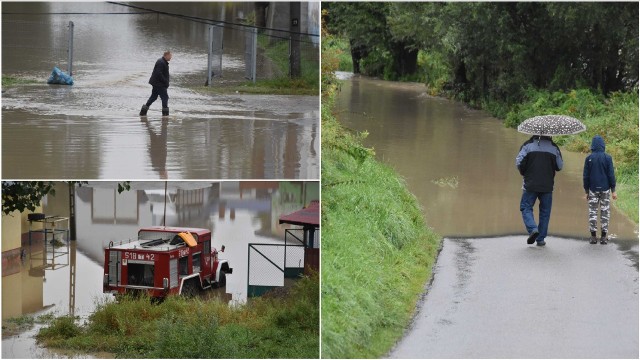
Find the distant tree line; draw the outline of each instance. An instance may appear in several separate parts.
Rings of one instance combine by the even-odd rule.
[[[446,79],[442,89],[451,91],[464,100],[492,99],[509,103],[520,100],[527,88],[546,89],[552,91],[586,87],[608,94],[613,91],[629,90],[638,86],[638,3],[592,2],[483,2],[479,3],[455,2],[424,3],[420,2],[323,2],[323,16],[328,32],[349,40],[354,72],[392,79],[409,79],[419,71],[419,52],[431,54],[430,61],[440,60],[446,68]]]

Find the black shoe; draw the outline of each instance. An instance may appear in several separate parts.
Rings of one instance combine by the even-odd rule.
[[[600,239],[600,244],[603,244],[604,245],[608,243],[608,238],[606,236],[602,236]]]
[[[146,116],[147,114],[147,112],[149,108],[147,105],[143,105],[140,111],[139,115],[142,116]]]
[[[169,116],[169,108],[162,108],[162,116]]]
[[[597,236],[591,236],[590,239],[590,244],[597,244],[598,240],[596,237]]]
[[[544,241],[539,241],[537,242],[537,246],[545,246],[546,244],[547,243],[543,240]]]
[[[536,240],[539,235],[539,232],[536,230],[534,230],[529,236],[527,240],[527,244],[533,244]]]

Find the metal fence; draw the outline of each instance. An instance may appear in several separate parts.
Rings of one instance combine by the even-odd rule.
[[[318,78],[319,70],[319,48],[312,35],[304,35],[302,39],[298,39],[294,36],[290,34],[280,35],[274,35],[263,32],[257,35],[257,30],[255,30],[246,37],[246,47],[253,46],[253,54],[246,59],[253,59],[253,61],[245,61],[247,67],[253,66],[253,68],[247,68],[247,74],[253,74],[253,78],[247,76],[247,78],[253,81],[257,80],[274,79],[286,77],[291,77],[294,72],[292,68],[294,52],[293,49],[297,47],[299,56],[298,62],[300,70],[299,78],[312,80]]]
[[[209,25],[208,53],[207,72],[207,77],[206,86],[210,85],[214,77],[221,77],[222,75],[223,40],[223,34],[224,28],[222,24],[216,25]]]
[[[231,29],[231,31],[244,31],[244,78],[250,81],[263,80],[293,77],[294,72],[292,68],[294,52],[294,48],[298,49],[299,58],[297,62],[301,72],[298,77],[310,80],[317,79],[319,72],[319,47],[314,35],[304,35],[301,40],[287,33],[280,35],[269,34],[270,31],[260,31],[256,28],[245,28],[243,29]]]
[[[293,49],[298,49],[300,73],[299,77],[309,81],[317,82],[319,77],[319,36],[309,34],[297,34],[282,30],[270,30],[243,25],[224,23],[184,16],[180,17],[160,14],[137,13],[140,19],[157,18],[157,24],[163,23],[163,18],[169,18],[175,23],[191,24],[182,28],[191,34],[192,41],[187,44],[183,42],[173,44],[169,41],[165,47],[188,49],[200,61],[201,55],[207,54],[200,70],[182,76],[180,80],[190,85],[200,84],[211,85],[215,84],[286,78],[291,77],[292,73],[291,69]],[[78,64],[88,65],[81,45],[91,41],[94,29],[85,26],[79,34],[80,47],[74,50],[74,22],[55,19],[55,15],[46,21],[22,20],[14,19],[4,16],[2,22],[3,72],[8,73],[49,72],[54,65],[73,75],[73,60],[75,51]],[[29,61],[25,62],[22,49],[29,49]]]
[[[50,70],[54,65],[72,75],[73,53],[73,41],[74,23],[70,21],[46,21],[12,20],[3,18],[2,24],[3,72],[19,72],[27,70]],[[29,49],[29,53],[35,55],[30,57],[27,65],[22,61],[12,61],[11,57],[20,58],[22,49]],[[20,64],[21,68],[12,68],[5,64]],[[46,39],[42,38],[43,34],[49,35]],[[24,68],[28,65],[32,68]]]
[[[248,272],[247,293],[248,297],[259,296],[274,288],[284,286],[285,277],[292,277],[291,274],[298,274],[302,272],[302,267],[304,263],[304,246],[300,245],[291,245],[250,243],[248,246]]]

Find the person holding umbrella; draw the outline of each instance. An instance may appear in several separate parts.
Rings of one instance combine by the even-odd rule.
[[[576,119],[564,116],[547,115],[527,119],[518,127],[518,131],[534,135],[521,146],[516,159],[516,166],[523,177],[522,195],[520,203],[520,209],[525,227],[528,233],[527,244],[537,242],[537,246],[545,246],[551,212],[555,173],[563,168],[563,161],[560,149],[552,140],[551,135],[564,135],[577,133],[586,129],[584,125]],[[534,217],[533,208],[537,199],[539,203],[539,221],[537,225]]]

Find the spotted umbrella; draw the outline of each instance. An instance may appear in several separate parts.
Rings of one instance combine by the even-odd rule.
[[[519,132],[532,135],[550,136],[567,135],[577,134],[586,130],[586,126],[579,120],[565,115],[543,115],[527,119],[520,124],[517,129]]]

